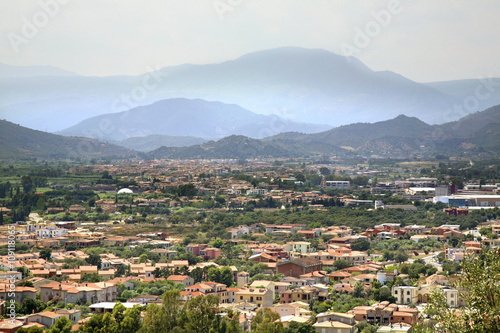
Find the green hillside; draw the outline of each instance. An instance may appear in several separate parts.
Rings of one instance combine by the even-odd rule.
[[[29,129],[4,120],[0,120],[0,159],[24,159],[28,158],[51,159],[65,159],[97,157],[120,158],[126,158],[136,156],[136,152],[122,147],[97,141],[93,139],[74,137],[65,137],[35,130]]]

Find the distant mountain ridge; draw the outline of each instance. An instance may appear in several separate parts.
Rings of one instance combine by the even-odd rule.
[[[25,78],[39,76],[79,76],[76,73],[51,66],[16,66],[8,65],[0,63],[0,78]]]
[[[124,140],[129,138],[153,135],[186,136],[194,136],[209,139],[219,139],[231,135],[243,135],[255,138],[260,138],[280,133],[282,131],[291,131],[300,129],[306,132],[319,132],[329,127],[318,125],[297,123],[274,116],[259,115],[242,108],[237,105],[231,105],[218,102],[212,102],[196,99],[175,98],[156,102],[150,105],[138,107],[127,111],[107,114],[90,118],[57,133],[68,136],[77,136],[97,138],[103,140]]]
[[[131,137],[127,139],[120,141],[110,141],[110,142],[123,147],[133,150],[144,152],[148,152],[156,149],[163,146],[166,147],[183,147],[206,143],[208,140],[202,138],[191,136],[180,136],[158,135],[150,135],[143,137]]]
[[[371,124],[359,123],[338,127],[324,132],[312,134],[306,134],[294,132],[283,133],[260,140],[261,145],[256,141],[248,141],[241,137],[229,137],[221,140],[179,149],[162,147],[147,154],[151,158],[253,158],[258,156],[267,157],[302,157],[320,155],[335,155],[346,156],[361,155],[367,157],[395,157],[400,158],[441,154],[452,156],[498,156],[500,152],[500,106],[496,106],[489,109],[469,115],[456,122],[448,123],[441,125],[428,125],[417,118],[400,115],[396,118]],[[469,124],[477,124],[476,128],[468,133],[460,130]]]
[[[402,115],[392,119],[371,124],[361,123],[338,127],[324,132],[309,134],[290,132],[259,140],[239,135],[232,135],[221,139],[187,147],[162,147],[145,154],[120,147],[116,145],[87,138],[61,136],[29,129],[0,119],[0,159],[17,159],[38,158],[42,159],[107,158],[145,158],[149,159],[208,158],[229,159],[294,157],[341,156],[350,157],[355,156],[391,158],[426,157],[438,154],[449,156],[474,157],[498,157],[500,153],[500,105],[467,116],[456,122],[452,122],[441,125],[429,125],[416,118]]]
[[[395,117],[399,114],[413,115],[430,124],[454,121],[465,115],[451,112],[455,104],[463,104],[465,98],[474,94],[474,83],[458,83],[460,93],[453,94],[455,81],[440,83],[417,83],[390,71],[373,71],[355,58],[347,58],[324,50],[286,47],[251,53],[238,58],[216,64],[198,65],[189,64],[167,67],[154,72],[136,76],[120,76],[100,77],[72,76],[0,77],[0,116],[11,121],[33,128],[54,132],[62,130],[90,117],[127,110],[135,107],[148,105],[161,100],[175,98],[201,99],[237,105],[258,114],[271,114],[298,122],[325,124],[337,126],[360,122],[374,122]],[[500,89],[496,89],[491,98],[480,101],[478,110],[498,104]],[[145,92],[138,99],[134,94],[140,90]],[[148,89],[143,85],[148,81]],[[466,109],[467,113],[475,111]]]

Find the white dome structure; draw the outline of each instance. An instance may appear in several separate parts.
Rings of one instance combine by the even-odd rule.
[[[127,188],[123,188],[121,189],[116,193],[121,194],[133,194],[133,191],[131,189]]]

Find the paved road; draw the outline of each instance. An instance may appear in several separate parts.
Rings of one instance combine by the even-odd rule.
[[[431,253],[427,256],[422,258],[426,264],[430,264],[437,268],[440,272],[442,269],[441,265],[432,259],[440,253],[440,250],[439,252],[435,252]],[[415,259],[409,259],[408,261],[409,263],[413,263]]]

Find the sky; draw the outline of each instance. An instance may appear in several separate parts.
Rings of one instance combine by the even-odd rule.
[[[338,54],[355,56],[373,70],[390,70],[418,82],[426,82],[487,77],[500,77],[500,1],[494,0],[330,0],[69,0],[0,0],[0,63],[19,66],[36,65],[52,65],[84,75],[135,75],[147,72],[151,69],[187,63],[203,64],[220,62],[236,58],[247,53],[284,46],[293,46],[324,49]]]

